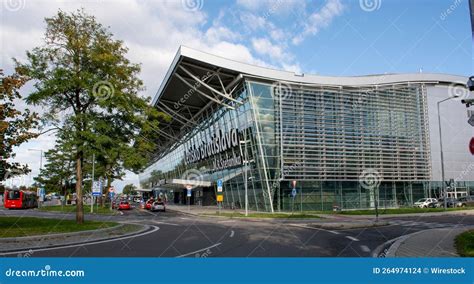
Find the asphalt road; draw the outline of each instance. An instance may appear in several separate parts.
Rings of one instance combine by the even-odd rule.
[[[450,215],[438,216],[400,217],[388,219],[395,224],[381,227],[343,230],[328,230],[297,227],[293,226],[310,221],[304,220],[281,220],[257,222],[251,221],[192,216],[170,211],[153,213],[138,209],[134,209],[117,216],[87,215],[87,219],[145,224],[152,226],[150,230],[138,236],[94,244],[35,251],[30,255],[34,257],[56,256],[67,257],[130,257],[135,256],[150,257],[273,257],[296,256],[300,257],[323,256],[367,257],[380,254],[389,245],[389,241],[401,236],[425,229],[457,227],[465,225],[474,225],[474,215],[458,216]],[[0,215],[30,216],[73,219],[75,215],[33,210],[0,210]],[[15,252],[9,256],[17,256]]]

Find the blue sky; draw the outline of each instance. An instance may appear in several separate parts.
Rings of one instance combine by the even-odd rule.
[[[12,1],[2,0],[0,8],[0,66],[9,74],[12,70],[12,57],[25,60],[25,51],[41,44],[45,27],[44,18],[53,16],[58,10],[71,11],[81,8],[96,16],[99,22],[110,27],[116,38],[121,39],[129,49],[128,57],[134,62],[142,64],[141,77],[144,81],[146,89],[142,96],[154,96],[179,46],[184,45],[231,59],[267,67],[322,75],[355,76],[371,74],[417,72],[447,73],[467,76],[471,75],[472,57],[471,37],[468,0],[316,0],[312,1],[296,0],[166,0],[161,1],[129,0],[20,0]],[[28,152],[28,148],[48,150],[54,146],[55,136],[47,134],[17,148],[17,161],[28,164],[33,172],[18,183],[29,183],[38,172],[39,160],[36,152]],[[136,175],[128,174],[125,180],[115,183],[119,189],[127,183],[138,183]],[[26,87],[21,92],[28,93],[32,87]]]

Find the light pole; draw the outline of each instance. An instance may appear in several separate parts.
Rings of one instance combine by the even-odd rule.
[[[28,149],[28,151],[33,151],[40,152],[40,166],[38,176],[41,174],[42,166],[43,150],[41,149]],[[44,202],[44,196],[43,189],[40,189],[39,193],[40,197],[39,198],[39,202],[38,202],[40,206],[42,206],[42,202]]]
[[[28,149],[28,151],[33,151],[40,152],[40,172],[42,168],[42,160],[43,154],[43,150],[39,149]]]
[[[444,207],[446,211],[447,205],[447,189],[445,186],[445,178],[444,163],[444,159],[442,141],[442,130],[441,123],[440,108],[440,104],[451,99],[459,97],[457,96],[459,95],[454,95],[442,100],[437,102],[438,122],[439,131],[440,151],[441,165],[442,185],[442,190],[444,194]]]

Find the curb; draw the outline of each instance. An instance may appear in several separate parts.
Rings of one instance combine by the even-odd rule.
[[[88,233],[92,232],[96,233],[97,232],[101,233],[111,231],[125,226],[126,225],[122,223],[115,226],[101,229],[93,230],[77,231],[79,232],[63,233],[48,234],[40,235],[28,236],[20,237],[16,237],[0,238],[0,242],[21,241],[28,241],[38,239],[44,239],[45,237],[49,238],[54,237],[67,237],[79,235]]]
[[[312,226],[316,228],[329,229],[350,229],[369,228],[373,228],[378,227],[387,226],[391,224],[390,222],[382,222],[374,223],[376,222],[367,223],[357,224],[346,222],[342,222],[340,223],[312,224],[308,224],[308,226]]]
[[[61,244],[31,247],[23,247],[14,249],[0,250],[0,255],[9,254],[10,254],[27,250],[43,249],[54,248],[73,245],[78,245],[92,243],[100,241],[108,240],[112,240],[127,237],[129,237],[143,233],[147,231],[152,227],[148,225],[144,225],[133,223],[133,225],[143,226],[141,227],[143,228],[139,230],[134,232],[109,238],[99,238],[91,240],[87,240],[82,242],[66,242]],[[120,224],[124,226],[126,224]],[[114,227],[117,228],[118,226]]]
[[[401,244],[408,239],[412,237],[425,232],[430,231],[438,230],[438,228],[433,228],[435,229],[429,229],[423,230],[406,235],[404,235],[389,241],[389,242],[392,241],[392,243],[389,248],[388,248],[385,256],[388,257],[398,257],[395,255]],[[466,230],[469,230],[473,228],[473,226],[468,226],[470,227],[465,227]],[[443,229],[445,228],[440,228]]]

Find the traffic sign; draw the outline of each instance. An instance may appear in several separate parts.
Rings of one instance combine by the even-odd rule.
[[[187,197],[191,197],[192,195],[192,189],[187,189]]]
[[[291,194],[293,198],[296,196],[297,192],[296,188],[293,188]]]
[[[223,195],[217,195],[217,202],[223,202]]]
[[[93,182],[92,192],[93,196],[100,196],[101,194],[102,183],[100,181],[97,181]]]
[[[474,114],[471,114],[469,119],[468,122],[471,126],[474,126]]]
[[[115,194],[113,191],[108,193],[110,194],[109,195],[110,199],[114,199],[113,198]]]
[[[474,155],[474,137],[472,138],[471,138],[469,146],[471,154]]]
[[[222,192],[223,190],[223,183],[222,179],[218,179],[217,182],[217,192]]]

